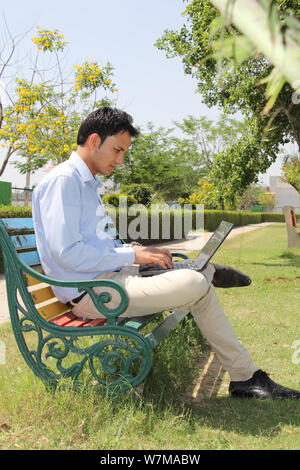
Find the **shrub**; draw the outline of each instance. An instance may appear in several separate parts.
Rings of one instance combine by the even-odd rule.
[[[178,202],[182,204],[191,204],[194,209],[197,204],[203,204],[209,209],[215,209],[220,206],[219,202],[216,196],[214,184],[208,181],[204,177],[197,182],[198,187],[196,191],[192,193],[186,198],[178,198]]]
[[[262,222],[285,222],[285,217],[283,213],[273,213],[263,212],[262,215]],[[297,218],[297,213],[296,216]]]
[[[263,191],[263,190],[259,193],[258,197],[258,201],[257,199],[258,204],[262,205],[265,209],[272,209],[275,205],[275,193],[272,193],[268,191]]]
[[[273,208],[275,204],[275,194],[268,191],[266,191],[262,188],[258,186],[250,185],[244,193],[239,199],[238,206],[237,205],[238,210],[250,210],[251,206],[260,205],[265,209],[269,209],[269,210]]]
[[[0,218],[23,218],[32,217],[32,210],[30,206],[22,206],[4,205],[0,205]]]
[[[32,210],[30,206],[21,206],[5,205],[1,204],[0,207],[0,218],[25,218],[32,217]],[[2,253],[1,246],[0,248],[0,272],[3,273],[4,269]]]
[[[147,207],[151,204],[154,191],[151,185],[143,183],[144,184],[134,184],[122,185],[120,189],[123,193],[134,196],[138,203],[143,205]]]
[[[277,213],[235,211],[208,210],[204,210],[204,229],[208,231],[214,231],[222,220],[225,220],[235,224],[237,226],[243,226],[249,224],[254,224],[264,222],[284,222],[284,214]],[[130,239],[130,237],[124,237],[125,242],[138,241],[145,245],[159,243],[167,240],[162,238],[164,225],[164,220],[163,216],[164,210],[158,210],[159,230],[157,238],[151,239],[151,211],[144,209],[145,216],[148,220],[148,238],[144,239]],[[119,210],[119,200],[120,196],[126,196],[123,194],[110,194],[102,197],[104,203],[109,204],[116,207],[116,227],[119,232],[120,214],[128,218],[128,227],[132,220],[139,216],[140,212],[137,210],[135,214],[128,216],[125,209]],[[32,217],[31,207],[9,206],[0,205],[0,218],[25,217]],[[170,235],[169,240],[173,240],[178,234],[174,227],[175,221],[175,212],[170,209]],[[199,229],[196,225],[196,211],[192,210],[192,229]],[[0,272],[3,272],[3,264],[1,250],[0,248]],[[133,204],[138,202],[132,197],[128,197],[128,206],[130,206],[129,200]],[[182,220],[182,239],[184,236],[184,221]],[[297,219],[300,219],[300,214],[296,214]],[[182,218],[185,216],[182,210]],[[109,207],[107,211],[110,216]]]
[[[129,207],[134,204],[137,204],[138,201],[136,199],[133,195],[127,195],[123,193],[116,193],[114,194],[109,194],[102,196],[102,200],[104,204],[109,204],[115,207],[119,207],[119,203],[120,197],[124,197],[127,198],[127,206]]]
[[[232,223],[236,226],[242,226],[250,224],[254,224],[262,222],[262,213],[257,213],[242,211],[233,211],[211,210],[205,210],[204,215],[204,226],[205,230],[210,231],[214,231],[222,220],[225,220]]]

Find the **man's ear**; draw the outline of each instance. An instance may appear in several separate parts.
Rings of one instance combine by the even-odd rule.
[[[87,143],[90,149],[91,150],[95,150],[99,148],[101,144],[101,140],[100,136],[96,133],[92,133],[94,134],[90,134],[87,140]]]

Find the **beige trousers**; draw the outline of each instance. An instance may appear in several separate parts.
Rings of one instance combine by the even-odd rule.
[[[124,287],[127,293],[129,301],[128,309],[120,316],[133,317],[155,313],[167,310],[185,311],[190,310],[197,325],[215,352],[224,369],[229,373],[231,381],[248,380],[258,368],[254,365],[248,352],[237,338],[220,304],[214,288],[211,282],[214,270],[210,264],[203,274],[190,269],[169,271],[152,277],[142,277],[138,274],[138,268],[134,266],[123,269],[119,272],[111,272],[103,274],[97,278],[110,279],[120,282]],[[72,312],[79,317],[88,318],[98,318],[102,316],[95,307],[89,295],[85,295],[78,304],[73,304]],[[114,308],[120,304],[120,295],[112,289],[105,287],[94,288],[97,293],[104,291],[111,293],[111,301],[105,305],[109,308]]]

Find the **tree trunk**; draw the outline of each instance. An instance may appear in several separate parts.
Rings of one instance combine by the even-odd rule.
[[[300,127],[299,118],[298,120],[297,116],[293,116],[291,109],[292,106],[289,107],[289,108],[285,110],[285,113],[290,123],[293,133],[293,135],[298,146],[298,151],[300,155]]]
[[[6,167],[8,163],[9,159],[14,152],[14,151],[15,150],[10,147],[8,150],[6,155],[3,161],[2,165],[0,169],[0,176],[2,176]]]
[[[26,174],[26,180],[25,187],[29,189],[27,190],[25,190],[24,205],[24,206],[28,206],[29,199],[29,195],[30,181],[31,173],[29,169]]]

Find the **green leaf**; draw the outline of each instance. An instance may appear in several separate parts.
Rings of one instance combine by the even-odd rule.
[[[271,34],[272,38],[275,39],[277,31],[278,31],[278,26],[276,26],[280,23],[278,14],[277,5],[277,0],[271,0],[270,6],[269,9],[269,22]]]
[[[282,88],[286,82],[285,78],[278,69],[274,68],[269,76],[259,82],[261,84],[267,83],[266,91],[265,94],[268,99],[268,101],[263,111],[264,115],[268,113],[273,107]]]
[[[215,36],[217,32],[223,29],[230,23],[228,19],[222,16],[218,16],[212,21],[210,30],[209,39],[211,39]]]
[[[256,51],[251,41],[244,36],[240,35],[236,37],[229,37],[222,40],[215,41],[213,47],[217,51],[212,55],[216,59],[221,60],[225,58],[232,58],[232,61],[230,61],[230,65],[237,65],[242,63],[250,57]]]

